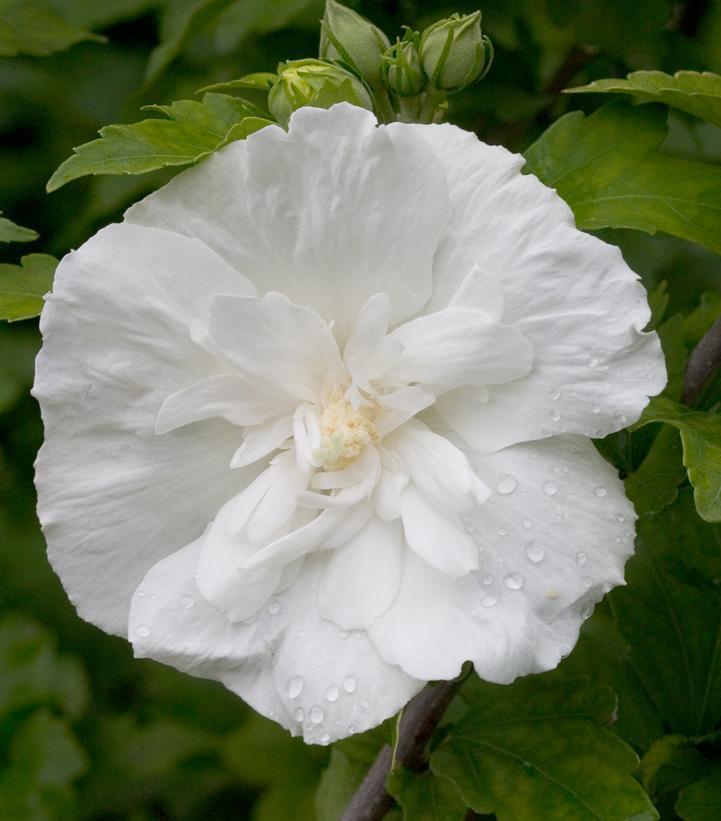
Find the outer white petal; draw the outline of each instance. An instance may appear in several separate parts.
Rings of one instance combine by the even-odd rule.
[[[464,660],[471,659],[482,678],[505,684],[520,675],[552,669],[574,644],[581,624],[604,593],[623,582],[623,566],[633,550],[633,509],[614,470],[602,459],[588,440],[570,436],[514,446],[492,455],[469,456],[481,478],[498,492],[467,519],[467,528],[482,551],[479,570],[456,582],[427,565],[406,564],[400,594],[389,611],[370,628],[369,634],[386,660],[400,665],[410,674],[431,679],[455,676]]]
[[[200,535],[219,507],[248,483],[255,469],[231,471],[227,467],[239,440],[239,429],[218,418],[197,423],[189,436],[186,428],[160,436],[154,432],[157,413],[167,396],[218,371],[216,360],[190,340],[189,323],[206,312],[212,290],[248,294],[253,292],[247,280],[201,243],[156,229],[112,224],[59,264],[53,290],[40,322],[45,344],[38,358],[34,393],[40,402],[45,428],[45,441],[36,464],[39,511],[52,563],[81,616],[110,632],[125,634],[130,596],[149,566]]]
[[[329,553],[326,566],[323,572],[318,597],[318,607],[320,614],[345,630],[364,629],[368,627],[389,608],[398,593],[402,573],[403,531],[399,521],[385,522],[373,515],[364,527],[348,542]]]
[[[391,299],[393,324],[416,314],[431,295],[431,261],[448,216],[448,198],[445,175],[432,150],[411,129],[395,130],[376,126],[374,117],[368,112],[342,103],[327,111],[308,107],[293,113],[288,133],[270,126],[217,152],[201,165],[179,175],[166,186],[129,210],[126,220],[161,227],[200,238],[255,282],[261,292],[277,289],[297,303],[314,307],[326,320],[335,320],[339,339],[346,340],[360,308],[374,294],[385,291]]]
[[[425,683],[404,674],[398,667],[384,663],[364,633],[347,634],[317,614],[315,603],[324,558],[307,559],[295,583],[272,599],[252,624],[229,622],[221,612],[205,601],[195,586],[194,573],[199,549],[197,541],[166,558],[148,572],[133,599],[129,632],[137,656],[153,658],[195,675],[219,680],[264,715],[269,716],[310,743],[326,743],[371,728],[398,711]]]
[[[596,437],[625,426],[637,418],[650,396],[659,392],[667,379],[657,335],[641,333],[650,318],[645,290],[625,263],[618,249],[575,229],[572,213],[558,195],[533,176],[519,174],[524,159],[501,148],[481,144],[475,136],[450,125],[393,126],[413,129],[433,147],[446,169],[452,202],[452,219],[434,260],[435,292],[426,310],[437,310],[451,303],[466,274],[476,265],[501,283],[504,301],[503,322],[515,326],[531,344],[535,355],[530,375],[508,384],[491,386],[489,401],[481,407],[446,397],[438,409],[472,445],[487,451],[561,432],[579,432]]]
[[[286,442],[292,434],[293,416],[281,416],[256,426],[246,432],[243,443],[234,454],[230,464],[232,468],[245,467],[266,456]]]

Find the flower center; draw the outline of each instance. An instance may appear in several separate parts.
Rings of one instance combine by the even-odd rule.
[[[379,406],[363,404],[357,407],[347,398],[343,389],[337,386],[329,393],[320,416],[320,444],[314,455],[325,470],[341,470],[355,460],[369,443],[379,441],[379,436],[374,422],[380,411]]]

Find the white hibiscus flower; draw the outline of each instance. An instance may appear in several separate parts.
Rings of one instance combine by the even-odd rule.
[[[377,125],[369,112],[341,104],[329,111],[307,108],[294,113],[288,132],[272,126],[224,149],[129,210],[122,224],[108,226],[61,262],[41,323],[44,338],[35,385],[47,433],[37,464],[39,510],[52,561],[80,615],[109,632],[128,636],[137,653],[222,682],[257,709],[311,742],[324,743],[370,727],[397,711],[427,680],[452,678],[470,659],[481,677],[497,683],[554,667],[575,642],[582,620],[605,591],[623,582],[623,565],[632,551],[634,514],[616,474],[588,440],[631,423],[666,380],[657,336],[641,332],[650,317],[643,288],[617,249],[575,229],[571,212],[554,192],[520,171],[524,159],[449,125]]]

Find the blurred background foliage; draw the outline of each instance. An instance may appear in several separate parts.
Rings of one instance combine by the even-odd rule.
[[[325,749],[305,747],[215,683],[193,679],[151,661],[133,661],[128,643],[107,636],[79,620],[47,562],[34,511],[32,463],[42,435],[37,406],[28,394],[39,340],[36,319],[0,327],[0,819],[133,819],[334,819],[384,737],[384,730]],[[47,196],[44,185],[60,162],[104,125],[141,119],[140,106],[193,97],[198,88],[256,71],[273,71],[278,60],[316,55],[322,0],[0,0],[0,206],[6,216],[41,233],[34,245],[0,244],[0,262],[17,262],[28,247],[61,257],[171,175],[169,170],[142,177],[87,177]],[[685,786],[718,776],[719,675],[717,665],[721,529],[696,517],[678,453],[678,435],[671,431],[658,445],[666,467],[661,485],[646,500],[638,556],[629,567],[629,587],[614,594],[587,623],[579,647],[562,666],[561,675],[584,674],[596,685],[612,684],[621,699],[613,729],[643,757],[639,777],[664,817],[696,819],[715,818]],[[721,71],[721,0],[484,0],[482,25],[495,44],[496,61],[486,81],[451,98],[450,120],[476,131],[482,139],[522,152],[559,116],[570,110],[593,111],[607,100],[599,95],[562,96],[563,88],[642,69]],[[721,310],[719,258],[703,248],[669,236],[606,230],[603,238],[620,245],[667,315],[667,348],[685,351]],[[419,29],[447,14],[474,10],[476,3],[363,0],[349,4],[394,37],[404,23]],[[694,160],[721,162],[721,130],[672,110],[663,152]],[[648,432],[606,441],[603,451],[633,477],[639,471],[658,426]],[[696,639],[672,638],[678,628],[648,582],[649,574],[659,578],[684,624],[699,626]],[[34,13],[51,34],[19,49],[12,34],[20,16]],[[407,809],[416,798],[400,784],[397,793]],[[705,292],[704,302],[685,325],[673,315],[692,312]],[[689,682],[688,677],[689,653],[699,661]],[[450,801],[447,818],[465,817]],[[523,681],[509,692],[523,696]],[[655,570],[647,572],[651,547]],[[659,664],[672,671],[658,677]]]

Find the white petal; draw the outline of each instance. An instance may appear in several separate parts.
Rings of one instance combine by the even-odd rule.
[[[401,517],[401,495],[409,481],[409,477],[399,471],[384,467],[373,495],[374,508],[377,516],[384,521],[389,522]]]
[[[376,428],[381,438],[386,436],[435,402],[433,394],[425,392],[418,387],[408,386],[389,394],[384,394],[381,399],[385,410],[376,423]]]
[[[464,527],[456,514],[440,511],[420,492],[413,485],[409,485],[401,494],[401,514],[405,536],[410,548],[430,565],[453,578],[459,578],[478,568],[480,560],[479,549]]]
[[[204,315],[213,289],[244,294],[253,292],[247,280],[201,243],[159,230],[127,225],[110,225],[62,261],[57,269],[53,291],[40,320],[45,344],[38,358],[34,392],[40,403],[45,426],[45,441],[35,466],[40,512],[51,562],[82,616],[112,633],[126,634],[129,599],[148,567],[199,536],[225,500],[238,493],[255,475],[255,469],[230,472],[227,465],[238,444],[238,429],[221,418],[196,423],[190,436],[185,429],[159,436],[155,432],[156,415],[167,396],[218,372],[216,360],[191,340],[188,328],[194,318]]]
[[[246,432],[243,443],[234,454],[230,464],[231,468],[240,468],[251,464],[266,456],[278,448],[291,436],[293,416],[282,416],[258,425]]]
[[[401,374],[407,380],[426,384],[453,387],[465,385],[486,385],[513,380],[526,375],[531,369],[533,350],[520,332],[513,328],[492,321],[480,311],[461,308],[447,308],[436,313],[414,319],[394,330],[389,339],[402,345],[403,351],[394,372]]]
[[[416,420],[411,420],[384,441],[384,447],[400,459],[402,470],[435,507],[444,511],[465,514],[473,510],[491,495],[491,491],[476,475],[465,454],[444,437],[433,432]]]
[[[261,384],[250,382],[235,374],[216,374],[171,394],[165,400],[158,411],[155,427],[156,433],[163,434],[194,422],[214,417],[221,417],[237,425],[245,426],[262,423],[269,417],[290,409],[293,403],[292,399]]]
[[[277,390],[312,402],[317,400],[326,380],[331,377],[341,382],[345,372],[331,327],[312,309],[292,304],[283,294],[271,292],[260,298],[217,295],[211,300],[208,327],[214,340],[242,373],[254,381],[263,380]]]
[[[355,384],[367,391],[371,390],[370,380],[374,378],[386,364],[392,353],[389,349],[393,347],[387,341],[387,332],[391,306],[388,296],[382,293],[375,295],[361,308],[344,351],[344,359]],[[400,348],[396,345],[396,356],[400,354]]]
[[[448,306],[482,311],[491,319],[495,321],[501,321],[503,314],[504,303],[501,285],[499,278],[482,269],[480,265],[476,264],[460,283],[457,289],[448,302]]]
[[[451,303],[466,272],[476,265],[500,281],[504,299],[503,322],[517,327],[534,349],[533,369],[525,378],[491,388],[489,401],[481,409],[468,403],[441,403],[438,409],[469,443],[485,452],[564,431],[600,436],[628,425],[638,417],[649,397],[658,393],[666,382],[665,367],[657,335],[641,333],[650,316],[645,291],[616,248],[575,229],[571,211],[559,196],[533,176],[519,174],[524,159],[499,147],[484,145],[475,136],[450,125],[434,126],[410,125],[433,147],[447,172],[452,204],[451,228],[441,243],[434,261],[435,290],[427,310],[437,310]]]
[[[310,743],[326,743],[369,729],[397,712],[425,683],[407,676],[397,667],[384,662],[364,633],[347,634],[317,614],[315,603],[324,560],[307,560],[293,586],[277,594],[252,624],[228,621],[224,614],[205,601],[195,585],[193,575],[199,547],[195,542],[162,561],[148,572],[132,602],[129,636],[138,657],[150,657],[197,676],[219,680],[264,715],[269,716]]]
[[[297,494],[297,503],[301,506],[313,509],[332,509],[347,508],[355,505],[370,496],[381,474],[381,463],[377,449],[370,444],[364,450],[360,456],[346,468],[337,472],[336,487],[343,488],[340,492],[330,495],[308,491]],[[333,476],[333,472],[324,474],[326,479]]]
[[[404,540],[400,522],[384,522],[373,516],[364,527],[350,540],[330,553],[322,577],[319,591],[318,606],[320,615],[346,630],[365,629],[389,608],[398,592],[401,578],[401,563]]]
[[[432,256],[448,219],[448,200],[445,176],[431,148],[410,129],[396,130],[376,126],[373,115],[343,103],[327,111],[308,107],[293,114],[288,133],[276,128],[266,128],[213,154],[206,162],[177,176],[169,184],[129,210],[126,220],[160,226],[200,238],[254,281],[261,292],[276,290],[288,295],[294,302],[314,307],[326,320],[335,320],[339,340],[347,339],[360,308],[374,293],[387,292],[393,309],[391,323],[398,323],[418,312],[430,296]]]

